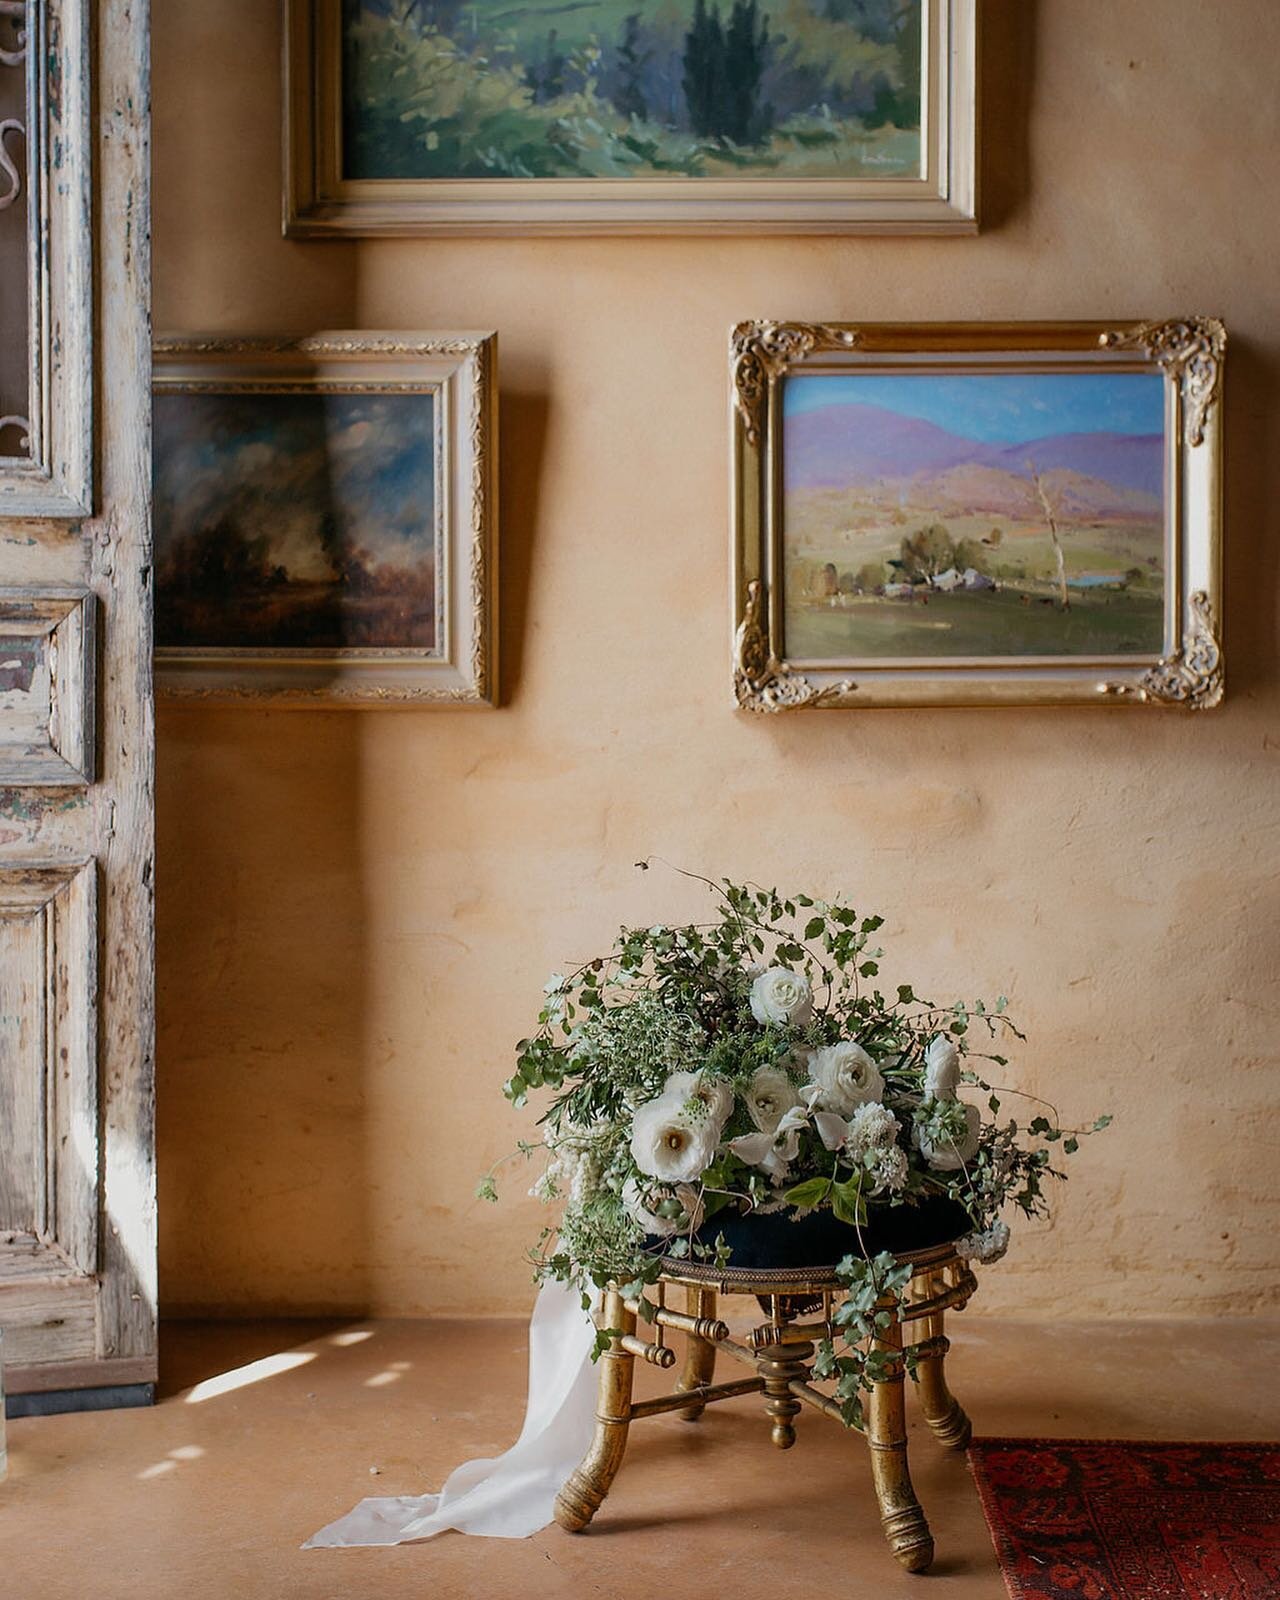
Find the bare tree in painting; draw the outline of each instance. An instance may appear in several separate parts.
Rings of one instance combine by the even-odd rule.
[[[1056,559],[1061,609],[1065,611],[1071,609],[1065,572],[1065,557],[1052,504],[1034,463],[1029,460],[1027,464],[1032,483],[1045,515]]]

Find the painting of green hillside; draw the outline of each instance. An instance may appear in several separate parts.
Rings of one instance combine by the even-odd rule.
[[[522,179],[905,178],[921,173],[922,0],[528,0],[342,0],[343,176],[356,179]]]

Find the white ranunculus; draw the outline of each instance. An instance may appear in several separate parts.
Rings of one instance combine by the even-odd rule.
[[[880,1100],[884,1091],[884,1081],[875,1063],[863,1048],[849,1040],[814,1051],[810,1056],[808,1068],[811,1081],[818,1091],[815,1102],[821,1109],[847,1117],[860,1105]]]
[[[623,1186],[621,1197],[624,1209],[649,1235],[666,1237],[695,1230],[703,1221],[704,1207],[700,1191],[691,1185],[682,1183],[675,1185],[672,1197],[680,1204],[685,1214],[683,1218],[662,1216],[646,1203],[646,1194],[635,1178],[629,1178]]]
[[[966,1260],[975,1260],[981,1263],[989,1263],[999,1260],[1007,1251],[1010,1234],[1008,1225],[998,1219],[985,1230],[975,1231],[957,1240],[954,1247],[957,1255]]]
[[[762,1024],[791,1024],[802,1026],[812,1014],[812,998],[809,982],[804,975],[783,967],[772,967],[761,973],[755,979],[750,990],[750,1005],[753,1016]]]
[[[960,1078],[960,1056],[954,1041],[945,1035],[939,1035],[932,1040],[926,1052],[924,1082],[924,1091],[926,1095],[939,1100],[952,1100],[956,1099]]]
[[[981,1116],[977,1107],[966,1104],[962,1107],[966,1128],[964,1136],[958,1140],[945,1140],[936,1144],[916,1125],[913,1132],[914,1141],[928,1163],[935,1170],[946,1171],[961,1170],[974,1156],[978,1150]]]
[[[641,1105],[634,1111],[630,1146],[632,1156],[640,1172],[665,1182],[693,1182],[699,1179],[714,1158],[720,1130],[709,1116],[693,1118],[686,1113],[682,1102],[664,1095]]]
[[[753,1124],[764,1134],[773,1135],[785,1114],[800,1103],[800,1098],[788,1075],[777,1067],[760,1067],[753,1075],[744,1093],[744,1100]]]
[[[703,1072],[677,1072],[669,1076],[662,1092],[662,1098],[671,1098],[682,1104],[694,1099],[702,1105],[720,1130],[732,1112],[734,1100],[733,1090],[728,1083]]]

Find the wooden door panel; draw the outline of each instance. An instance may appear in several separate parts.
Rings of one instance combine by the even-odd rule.
[[[93,594],[83,589],[0,587],[0,783],[58,789],[89,785],[94,778],[95,654]]]
[[[96,920],[95,872],[92,863],[0,864],[0,1049],[5,1065],[0,1077],[0,1233],[27,1234],[42,1244],[56,1247],[63,1265],[88,1275],[97,1271],[99,1183],[95,1017]]]

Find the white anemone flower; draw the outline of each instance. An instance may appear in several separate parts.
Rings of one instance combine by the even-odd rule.
[[[966,1130],[960,1140],[942,1139],[936,1143],[916,1124],[913,1130],[914,1141],[929,1165],[937,1171],[960,1171],[977,1154],[981,1122],[981,1115],[977,1107],[966,1104],[962,1107]]]
[[[881,1101],[885,1087],[883,1078],[874,1061],[862,1047],[851,1041],[845,1041],[813,1051],[809,1059],[808,1069],[811,1082],[818,1091],[813,1101],[824,1110],[847,1118],[859,1105]]]
[[[945,1035],[939,1035],[932,1040],[926,1051],[924,1081],[924,1091],[926,1095],[938,1100],[956,1100],[960,1077],[960,1059],[959,1052],[953,1040]]]
[[[761,1133],[772,1135],[778,1130],[779,1124],[785,1115],[800,1104],[800,1097],[788,1075],[778,1067],[761,1067],[753,1074],[744,1093],[744,1100],[752,1122]]]
[[[714,1158],[720,1130],[709,1116],[691,1117],[681,1102],[663,1095],[640,1106],[634,1111],[630,1147],[637,1168],[646,1175],[669,1183],[692,1182],[698,1180]]]
[[[803,1026],[812,1015],[812,996],[809,981],[803,974],[784,967],[772,967],[759,974],[753,981],[750,993],[750,1008],[755,1019],[762,1024],[788,1024]]]
[[[663,1216],[645,1202],[650,1199],[635,1178],[629,1178],[623,1186],[621,1197],[624,1210],[651,1236],[666,1237],[695,1230],[703,1221],[704,1207],[701,1192],[691,1184],[675,1184],[673,1196],[685,1213],[684,1218]]]

